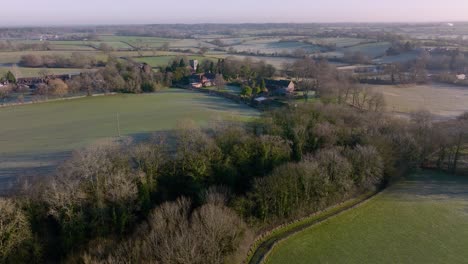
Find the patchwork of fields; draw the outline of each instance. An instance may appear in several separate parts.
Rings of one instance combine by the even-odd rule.
[[[117,115],[119,113],[120,133],[125,136],[136,137],[144,136],[157,131],[167,131],[173,129],[179,121],[189,119],[193,120],[202,125],[206,125],[211,121],[229,120],[238,121],[246,121],[259,115],[257,111],[244,105],[239,105],[226,99],[178,89],[171,89],[154,94],[106,96],[19,106],[15,107],[0,108],[0,119],[2,123],[0,130],[0,190],[9,181],[19,175],[29,176],[50,171],[61,160],[67,157],[72,150],[102,140],[118,136]]]
[[[297,264],[310,263],[468,263],[468,252],[465,248],[468,244],[468,178],[424,171],[412,175],[406,180],[397,184],[361,206],[314,226],[279,243],[265,262],[269,264],[284,263]]]
[[[215,60],[231,56],[243,59],[247,57],[257,61],[263,60],[279,69],[283,68],[284,63],[290,63],[296,60],[289,55],[300,49],[307,53],[315,56],[333,58],[342,58],[346,52],[360,52],[370,58],[377,58],[376,63],[392,61],[400,62],[413,58],[415,54],[404,54],[400,56],[387,57],[381,58],[390,44],[386,42],[379,42],[369,43],[369,39],[351,38],[307,38],[303,36],[292,36],[287,39],[276,37],[255,37],[246,35],[241,37],[214,36],[199,36],[195,38],[179,39],[156,37],[126,36],[110,35],[99,35],[97,39],[89,40],[48,40],[47,50],[4,51],[0,51],[0,74],[12,69],[13,65],[18,64],[22,55],[33,54],[37,56],[50,56],[55,55],[69,58],[73,53],[78,53],[95,58],[98,61],[106,61],[109,54],[119,58],[130,58],[136,61],[149,63],[153,67],[163,66],[177,56],[186,56],[192,59],[197,59],[201,61],[205,59]],[[17,67],[15,71],[19,77],[31,77],[38,76],[39,69]],[[58,74],[80,71],[85,69],[60,69],[50,68],[49,73]],[[38,40],[20,40],[12,42],[18,44],[33,44],[41,45],[45,43]],[[100,51],[101,44],[105,44],[113,50],[105,52]],[[330,52],[324,45],[336,46],[336,50]],[[203,55],[198,54],[202,47],[210,49]],[[221,41],[222,47],[214,46],[215,41]],[[245,53],[253,54],[245,57]],[[239,52],[244,53],[240,56]]]

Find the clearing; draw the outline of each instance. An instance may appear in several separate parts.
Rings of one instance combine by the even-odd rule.
[[[468,244],[468,178],[427,171],[422,171],[397,184],[361,206],[318,224],[279,243],[271,253],[266,262],[270,264],[281,263],[431,263],[468,263],[468,252],[465,248]]]
[[[2,108],[0,108],[0,119],[3,123],[0,127],[0,190],[7,187],[10,182],[19,176],[29,176],[47,173],[54,169],[59,162],[68,157],[73,150],[102,140],[118,137],[117,122],[117,115],[119,113],[120,131],[123,136],[138,137],[145,136],[154,132],[171,130],[182,120],[191,119],[202,125],[206,125],[211,121],[231,120],[236,121],[247,121],[259,115],[258,111],[244,105],[237,104],[227,99],[207,95],[205,94],[172,88],[158,93],[135,95],[130,94],[122,95],[104,96]]]

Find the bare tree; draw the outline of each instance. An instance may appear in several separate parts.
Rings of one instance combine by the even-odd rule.
[[[60,79],[54,79],[49,81],[49,85],[51,89],[52,94],[56,96],[61,97],[65,96],[67,94],[69,89],[67,84],[65,82]]]
[[[4,100],[4,101],[8,98],[9,98],[11,93],[13,89],[12,89],[11,85],[6,85],[1,87],[0,88],[0,99]]]
[[[214,81],[218,91],[220,91],[225,88],[226,83],[222,75],[223,74],[216,74],[215,80]]]
[[[0,198],[0,262],[5,263],[9,263],[8,259],[12,257],[12,254],[17,251],[21,250],[25,242],[32,238],[31,230],[26,216],[21,210],[19,206],[13,201],[8,199]]]
[[[309,93],[312,91],[316,91],[318,87],[318,80],[316,79],[305,79],[300,83],[300,87],[303,93],[305,102],[308,102],[309,97]]]

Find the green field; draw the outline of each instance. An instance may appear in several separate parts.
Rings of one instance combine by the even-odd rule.
[[[369,41],[370,40],[358,38],[351,38],[346,37],[342,38],[313,38],[308,40],[315,42],[328,44],[332,44],[336,45],[337,48],[342,48],[354,46],[359,44],[362,43]]]
[[[154,67],[166,66],[177,57],[185,57],[190,60],[198,60],[200,64],[203,60],[210,60],[215,62],[218,60],[210,57],[206,57],[193,55],[185,56],[187,55],[181,55],[175,56],[177,55],[172,55],[170,56],[164,56],[144,57],[137,57],[131,58],[134,60],[138,62],[146,63],[151,66]]]
[[[323,49],[319,46],[293,40],[289,41],[282,41],[277,38],[267,38],[263,39],[248,40],[239,45],[232,46],[236,51],[241,52],[246,52],[267,54],[282,53],[291,53],[295,50],[302,49],[306,52],[310,53],[323,51],[321,50]]]
[[[35,77],[40,76],[41,71],[45,69],[47,70],[48,74],[58,75],[76,73],[93,71],[96,69],[90,69],[70,68],[36,68],[20,67],[16,67],[16,77],[19,78],[24,78]],[[0,76],[6,74],[10,69],[11,71],[11,67],[0,67]]]
[[[0,188],[2,179],[5,181],[19,175],[33,175],[45,171],[49,171],[61,160],[67,157],[71,150],[99,141],[117,136],[117,113],[120,117],[120,130],[122,135],[134,137],[144,136],[157,131],[165,131],[173,129],[181,120],[190,119],[204,125],[211,121],[227,120],[240,121],[248,120],[258,115],[257,111],[243,105],[239,105],[223,98],[209,96],[205,94],[175,89],[170,89],[159,93],[136,95],[121,95],[87,98],[14,107],[0,108],[0,119],[3,123],[0,127]]]
[[[413,175],[406,180],[397,184],[361,206],[314,226],[279,243],[270,254],[266,262],[270,264],[283,263],[423,263],[468,263],[468,178],[423,171]]]
[[[375,43],[371,43],[358,45],[347,48],[342,49],[343,52],[360,52],[365,55],[371,58],[374,58],[385,55],[386,51],[391,45],[391,43],[387,42],[377,42]]]

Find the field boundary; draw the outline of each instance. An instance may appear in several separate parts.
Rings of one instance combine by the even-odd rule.
[[[73,97],[60,98],[44,100],[32,101],[24,102],[20,103],[18,102],[14,103],[10,103],[0,104],[0,108],[5,108],[9,107],[25,105],[36,104],[48,103],[52,102],[63,101],[80,99],[90,97],[108,96],[117,95],[117,93],[113,92],[111,93],[104,93],[88,95],[72,96]]]
[[[261,234],[252,244],[247,257],[244,262],[244,264],[259,264],[263,263],[277,245],[288,238],[315,225],[325,221],[357,207],[365,203],[380,194],[384,190],[379,190],[370,192],[343,202],[312,214],[303,218],[279,226],[268,232]]]

